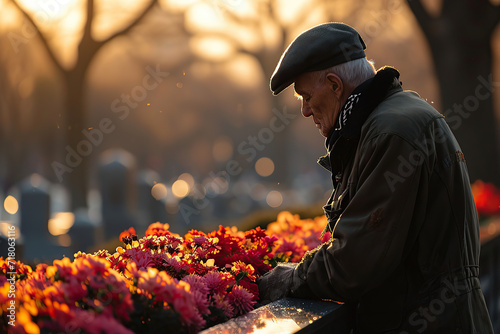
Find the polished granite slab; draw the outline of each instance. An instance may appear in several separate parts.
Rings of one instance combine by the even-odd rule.
[[[290,298],[286,298],[274,302],[256,309],[242,316],[230,320],[225,323],[212,327],[201,332],[200,334],[241,334],[248,333],[263,334],[268,333],[279,334],[298,333],[302,334],[311,333],[322,333],[327,327],[331,333],[344,333],[348,316],[348,310],[342,305],[332,302]]]

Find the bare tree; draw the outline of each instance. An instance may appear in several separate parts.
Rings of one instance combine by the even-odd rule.
[[[213,0],[204,1],[215,8],[225,23],[225,28],[221,30],[214,30],[204,29],[198,32],[198,36],[212,38],[217,38],[225,41],[231,45],[235,53],[249,56],[254,59],[260,68],[260,77],[264,78],[264,85],[269,84],[269,80],[279,60],[282,53],[297,33],[316,22],[310,20],[311,10],[304,10],[304,7],[316,7],[316,10],[321,11],[319,5],[323,5],[327,1],[317,0],[307,3],[302,3],[302,8],[297,9],[293,19],[285,20],[281,12],[283,3],[277,0],[269,0],[250,2],[252,9],[243,10],[237,7],[244,4],[240,1],[232,2],[224,1],[214,4]],[[272,152],[275,161],[275,171],[267,180],[285,185],[290,181],[291,175],[288,159],[290,147],[289,143],[291,126],[286,126],[284,130],[274,136],[272,142],[266,145],[265,152]],[[275,98],[269,91],[262,99],[269,99],[269,116],[273,115],[271,110],[278,110],[282,113],[285,105],[285,96],[281,95]],[[243,38],[237,33],[242,30],[251,33]],[[321,14],[325,17],[329,13],[325,11]],[[291,109],[286,113],[293,113]]]
[[[494,32],[500,21],[500,5],[494,5],[488,0],[442,0],[440,14],[432,15],[426,8],[421,0],[408,0],[408,3],[425,35],[430,47],[440,87],[443,111],[465,154],[472,182],[479,179],[500,185],[500,146],[497,134],[498,125],[495,115],[493,100],[495,85],[493,81],[493,60],[492,39]]]
[[[302,31],[320,23],[338,20],[356,22],[360,21],[368,12],[379,9],[382,5],[380,1],[371,4],[365,0],[354,1],[342,0],[328,1],[324,0],[302,1],[294,1],[266,0],[249,2],[253,8],[242,8],[246,3],[239,1],[225,1],[203,0],[212,7],[216,1],[218,12],[225,22],[224,29],[214,31],[207,29],[198,32],[200,36],[221,38],[233,46],[235,53],[243,54],[252,57],[260,67],[261,77],[265,79],[264,85],[268,85],[269,81],[282,54],[290,42]],[[267,179],[286,185],[291,179],[290,163],[288,157],[293,153],[290,144],[292,126],[287,126],[284,130],[275,136],[273,141],[267,146],[266,151],[272,151],[276,164],[275,172]],[[283,110],[287,96],[284,93],[274,98],[269,91],[262,99],[268,99],[270,108],[269,114],[272,115],[271,110]],[[243,29],[247,32],[251,32],[252,37],[244,37],[238,34],[238,29]],[[251,43],[249,39],[259,42]]]
[[[64,106],[65,117],[61,128],[65,131],[66,144],[74,150],[83,138],[82,131],[85,125],[86,103],[85,99],[87,76],[88,70],[92,62],[99,51],[118,37],[128,34],[132,29],[148,15],[156,4],[158,0],[148,0],[146,4],[132,20],[124,27],[102,40],[98,40],[93,36],[92,31],[96,14],[94,0],[88,0],[86,4],[86,13],[82,36],[78,43],[76,61],[72,67],[65,67],[49,42],[49,37],[44,34],[29,12],[22,7],[16,0],[10,0],[33,27],[51,61],[57,70],[65,87]],[[86,197],[88,186],[88,159],[82,159],[80,164],[69,172],[69,168],[64,180],[71,192],[71,209],[87,206]]]

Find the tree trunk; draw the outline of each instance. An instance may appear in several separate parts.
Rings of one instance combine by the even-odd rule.
[[[498,127],[493,102],[493,95],[496,87],[493,82],[493,53],[491,45],[492,36],[500,18],[500,7],[492,4],[487,0],[463,0],[459,1],[443,0],[440,16],[431,16],[425,9],[420,0],[408,0],[409,5],[418,21],[429,43],[441,91],[442,110],[466,157],[471,182],[480,179],[500,186],[500,143],[497,134]]]
[[[67,119],[65,129],[67,145],[64,150],[66,164],[68,161],[68,154],[72,155],[71,161],[75,163],[70,172],[66,174],[65,181],[70,192],[71,198],[71,210],[73,211],[82,207],[87,207],[87,201],[89,162],[90,156],[95,149],[94,145],[82,135],[82,131],[85,125],[85,105],[84,101],[85,89],[85,70],[78,66],[75,69],[67,72],[64,77],[66,90],[64,106]]]
[[[492,83],[492,51],[489,40],[483,37],[468,41],[448,36],[436,36],[432,42],[433,57],[439,84],[441,88],[442,112],[455,135],[466,157],[471,183],[479,179],[500,185],[500,162],[496,120],[493,102],[494,87]]]

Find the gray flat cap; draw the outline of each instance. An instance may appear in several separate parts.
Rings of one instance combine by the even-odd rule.
[[[325,23],[314,27],[303,32],[295,38],[282,55],[280,60],[271,78],[270,86],[274,95],[277,95],[291,84],[300,75],[304,73],[321,70],[356,59],[365,57],[365,44],[358,32],[354,28],[342,23]]]

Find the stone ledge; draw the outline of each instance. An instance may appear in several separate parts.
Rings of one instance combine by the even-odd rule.
[[[237,334],[254,333],[258,334],[271,333],[290,334],[295,333],[300,334],[323,333],[327,327],[329,333],[346,333],[349,316],[349,311],[348,307],[334,302],[289,298],[285,298],[256,309],[242,316],[233,319],[200,332],[200,334]]]

